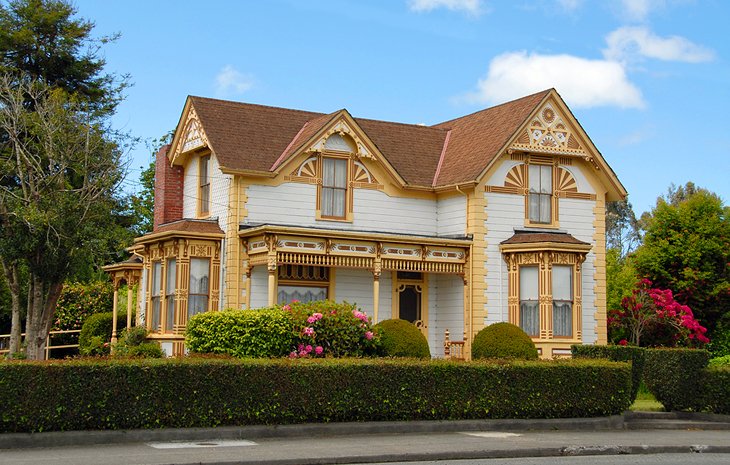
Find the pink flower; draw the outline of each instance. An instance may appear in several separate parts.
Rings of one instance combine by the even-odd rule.
[[[373,336],[373,332],[369,331],[365,332],[365,335],[364,335],[367,340],[372,340],[374,335]]]
[[[626,346],[628,345],[628,341],[625,339],[623,339],[619,341],[618,344],[622,346]]]
[[[310,327],[305,327],[307,328],[304,328],[303,332],[305,336],[313,336],[315,331],[314,332],[314,328]]]
[[[287,304],[282,307],[282,309],[285,311],[290,311],[291,309],[290,305]]]
[[[313,349],[314,348],[310,345],[307,345],[305,348],[305,350],[307,353],[311,353]]]
[[[289,355],[289,358],[292,359],[297,358],[297,353],[296,351],[292,351]]]
[[[324,350],[322,346],[317,346],[315,349],[315,351],[316,355],[320,355],[322,354]]]
[[[308,324],[312,324],[316,322],[317,320],[313,317],[315,316],[311,316],[307,318],[307,322]]]

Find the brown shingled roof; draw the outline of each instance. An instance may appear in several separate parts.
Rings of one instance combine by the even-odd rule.
[[[510,139],[531,113],[551,90],[547,90],[493,107],[462,117],[435,125],[432,127],[452,130],[440,172],[434,184],[436,186],[448,185],[469,180],[475,180],[494,158],[499,155],[499,151]]]
[[[152,234],[156,235],[164,232],[168,232],[172,231],[177,232],[203,233],[210,234],[224,234],[217,221],[199,220],[187,220],[180,220],[160,225]]]
[[[524,122],[527,117],[550,91],[549,90],[429,127],[424,126],[355,118],[356,122],[373,142],[391,165],[409,185],[435,187],[465,182],[474,181],[496,156],[502,147]],[[222,167],[234,170],[273,171],[290,157],[333,119],[336,113],[325,114],[190,96],[191,102],[200,119],[211,147]]]
[[[501,242],[501,244],[523,244],[548,242],[566,244],[591,245],[590,244],[579,240],[567,233],[549,232],[540,232],[518,231],[507,240]]]

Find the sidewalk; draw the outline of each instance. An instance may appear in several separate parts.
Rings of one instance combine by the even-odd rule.
[[[2,464],[70,464],[81,465],[101,463],[137,464],[197,463],[216,464],[311,464],[524,457],[669,453],[730,453],[730,429],[715,429],[726,422],[687,419],[681,429],[627,429],[632,420],[630,414],[628,421],[622,416],[594,419],[463,421],[455,422],[396,422],[329,424],[205,429],[42,433],[30,435],[0,435]],[[655,421],[677,421],[661,418]],[[726,420],[713,416],[710,420]],[[706,422],[710,428],[700,429]]]

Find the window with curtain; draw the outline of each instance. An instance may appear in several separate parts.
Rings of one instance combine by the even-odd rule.
[[[199,212],[200,216],[204,216],[208,214],[210,210],[210,184],[209,169],[210,155],[200,157],[199,166]]]
[[[175,294],[176,284],[176,260],[174,259],[167,260],[166,279],[165,303],[166,317],[165,332],[172,332],[174,323]]]
[[[553,319],[553,336],[562,337],[572,337],[572,331],[573,286],[573,266],[560,266],[554,265],[552,269]]]
[[[534,266],[522,266],[519,270],[520,326],[529,336],[538,336],[540,327],[539,316],[539,295],[538,272],[538,267]]]
[[[320,205],[322,217],[342,218],[346,218],[347,178],[347,159],[322,157],[322,181]]]
[[[161,296],[162,292],[161,288],[162,282],[162,263],[159,261],[155,261],[152,265],[151,294],[151,331],[159,331],[161,320]]]
[[[305,302],[324,300],[328,299],[329,272],[328,267],[304,265],[289,265],[282,265],[278,267],[278,284],[277,300],[279,304],[288,304],[294,301]]]
[[[552,165],[529,165],[529,176],[528,213],[530,222],[537,223],[548,224],[552,222]]]
[[[210,258],[191,258],[190,263],[190,274],[188,298],[188,318],[192,317],[193,315],[207,311],[208,307],[209,292]]]

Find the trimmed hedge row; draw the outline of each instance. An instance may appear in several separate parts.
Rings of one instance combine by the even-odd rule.
[[[709,410],[715,413],[730,415],[730,367],[711,368],[707,369],[704,373],[704,379],[706,388],[705,399],[705,403]]]
[[[645,353],[643,348],[638,347],[614,345],[571,345],[572,358],[605,359],[618,362],[631,362],[632,366],[632,379],[631,402],[635,402],[642,378],[645,364]]]
[[[119,429],[173,427],[207,427],[224,425],[273,424],[348,421],[590,417],[620,414],[630,403],[630,367],[626,364],[595,360],[496,363],[367,359],[273,360],[264,359],[191,359],[75,361],[32,363],[9,362],[0,364],[0,392],[4,393],[0,407],[0,432],[33,432],[57,430]]]
[[[706,387],[705,372],[710,356],[709,351],[696,349],[680,349],[676,348],[668,349],[651,348],[645,349],[646,359],[644,370],[644,382],[658,401],[662,403],[666,410],[688,410],[699,411],[707,408],[710,394]]]

